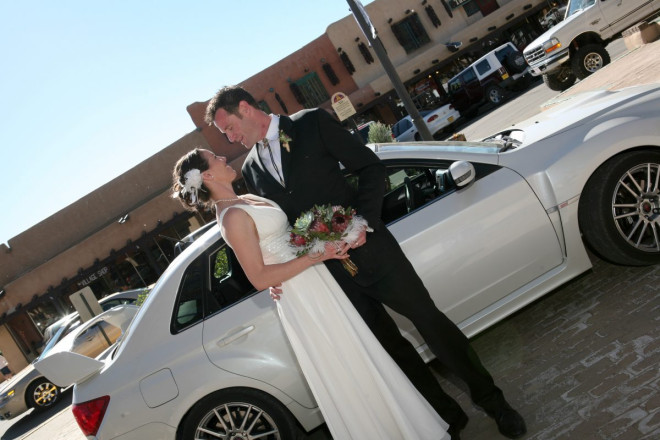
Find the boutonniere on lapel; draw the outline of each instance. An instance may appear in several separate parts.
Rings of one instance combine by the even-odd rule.
[[[282,147],[288,152],[286,153],[290,153],[290,144],[289,144],[292,140],[292,138],[287,135],[283,130],[279,130],[279,140],[281,147]]]

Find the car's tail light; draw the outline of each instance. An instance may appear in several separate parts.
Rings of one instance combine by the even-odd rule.
[[[432,115],[427,121],[427,122],[431,122],[438,118],[438,115]]]
[[[85,402],[73,405],[72,411],[78,424],[85,436],[95,436],[97,433],[106,411],[110,398],[109,396],[104,396],[99,398]]]

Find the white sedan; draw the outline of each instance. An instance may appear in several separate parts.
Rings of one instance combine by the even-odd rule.
[[[448,142],[372,145],[389,169],[390,180],[382,214],[427,285],[438,306],[471,337],[592,267],[585,245],[612,262],[634,265],[658,264],[660,258],[660,85],[611,92],[600,91],[575,99],[481,142]],[[73,355],[58,360],[68,368],[68,379],[77,382],[73,392],[74,413],[88,439],[185,439],[238,438],[293,439],[299,429],[310,430],[324,421],[286,340],[268,292],[255,291],[245,277],[230,249],[224,243],[216,226],[192,243],[165,271],[117,348],[103,361]],[[430,354],[420,337],[405,320],[395,315],[401,329],[428,359]]]
[[[447,104],[432,111],[419,111],[430,132],[435,138],[440,135],[455,123],[460,117],[460,113],[451,104]],[[420,141],[421,137],[416,126],[413,124],[411,116],[408,115],[392,126],[392,133],[397,142],[416,141]]]

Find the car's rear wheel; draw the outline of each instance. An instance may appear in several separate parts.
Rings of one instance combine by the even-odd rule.
[[[191,410],[184,423],[182,434],[182,440],[196,440],[225,438],[239,440],[257,439],[268,440],[285,440],[297,438],[299,431],[293,417],[285,407],[271,396],[258,390],[248,389],[231,389],[216,392],[199,401]]]
[[[614,263],[639,266],[660,263],[660,151],[639,150],[612,158],[596,170],[588,182],[581,197],[579,212],[579,221],[581,230],[588,245],[603,258]]]
[[[610,57],[605,48],[598,44],[588,44],[578,49],[571,57],[573,72],[578,79],[583,79],[610,63]]]
[[[26,401],[29,407],[35,408],[35,411],[41,411],[54,405],[60,399],[60,388],[45,378],[42,377],[30,385],[26,391]]]
[[[486,92],[486,95],[489,102],[495,105],[501,104],[505,98],[505,94],[502,88],[498,86],[489,86]]]

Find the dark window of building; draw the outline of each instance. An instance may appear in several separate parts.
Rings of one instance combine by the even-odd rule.
[[[395,36],[406,52],[406,53],[410,53],[430,42],[430,39],[421,22],[417,13],[414,13],[391,26],[392,31]]]
[[[326,90],[316,72],[312,72],[295,82],[301,95],[303,96],[303,103],[300,103],[306,108],[313,108],[318,106],[329,99],[329,96]]]
[[[324,63],[323,65],[322,63],[322,68],[331,84],[334,85],[338,84],[340,82],[337,76],[332,67],[329,63]]]
[[[431,5],[425,6],[425,10],[430,20],[434,27],[438,28],[441,24],[441,22],[434,9]]]
[[[348,73],[352,75],[356,70],[347,53],[345,52],[341,52],[340,54],[340,58],[342,61],[348,72]]]
[[[471,16],[479,12],[480,12],[480,10],[478,4],[474,1],[470,1],[463,5],[464,9],[467,15],[467,16]]]
[[[359,50],[363,56],[368,65],[374,62],[374,59],[371,53],[366,45],[362,42],[361,41],[358,45]]]
[[[483,16],[489,15],[491,13],[498,9],[499,7],[496,0],[474,0],[474,3],[476,3],[481,11]]]
[[[258,104],[259,108],[267,114],[271,114],[272,112],[267,102],[262,100],[263,101],[259,101]]]
[[[279,104],[285,114],[289,114],[288,109],[285,103],[281,97],[278,93],[275,93],[275,98]]]

